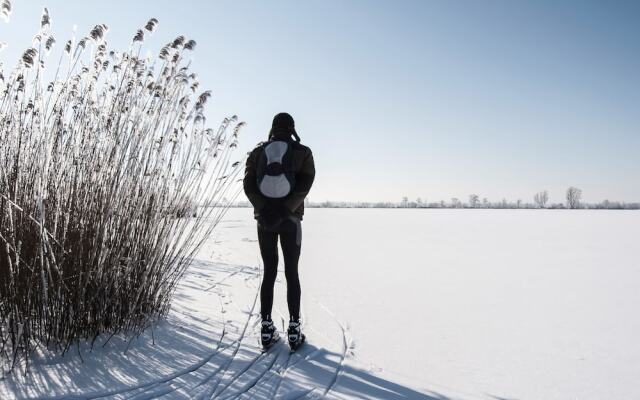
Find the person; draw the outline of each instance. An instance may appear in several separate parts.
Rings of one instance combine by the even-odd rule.
[[[261,303],[261,340],[265,348],[271,346],[279,337],[271,316],[278,261],[278,252],[277,243],[279,238],[284,260],[284,268],[287,285],[287,300],[290,319],[287,332],[289,344],[294,351],[304,340],[300,320],[300,305],[301,291],[298,272],[298,265],[301,249],[302,232],[301,227],[304,211],[304,200],[309,193],[315,177],[315,166],[312,152],[310,148],[301,144],[292,116],[287,113],[278,113],[273,119],[267,142],[260,142],[248,156],[243,183],[245,192],[254,209],[254,216],[257,221],[258,240],[264,268],[260,297]]]

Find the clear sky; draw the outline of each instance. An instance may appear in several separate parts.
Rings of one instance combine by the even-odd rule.
[[[311,200],[399,200],[404,196],[432,201],[454,197],[466,200],[470,192],[494,200],[520,198],[529,202],[535,192],[548,189],[553,203],[561,201],[569,184],[582,188],[586,201],[613,200],[640,201],[640,2],[636,1],[341,1],[126,1],[14,0],[11,23],[0,22],[0,40],[10,44],[0,55],[6,67],[12,66],[38,29],[42,6],[48,7],[59,49],[77,24],[78,36],[86,34],[97,22],[109,25],[108,43],[124,50],[137,30],[152,16],[160,19],[158,30],[144,45],[154,52],[179,33],[197,41],[193,67],[200,77],[201,87],[213,89],[208,120],[215,125],[224,115],[236,114],[248,124],[239,149],[244,153],[266,137],[274,113],[286,111],[294,116],[302,141],[314,150],[318,178],[310,196]]]

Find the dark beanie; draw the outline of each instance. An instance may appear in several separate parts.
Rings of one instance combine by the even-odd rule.
[[[273,119],[272,128],[278,129],[289,130],[295,130],[295,125],[293,117],[287,113],[278,113]]]
[[[270,137],[280,134],[284,134],[293,135],[297,141],[301,141],[295,129],[295,123],[293,118],[290,114],[282,112],[274,116],[270,133]]]

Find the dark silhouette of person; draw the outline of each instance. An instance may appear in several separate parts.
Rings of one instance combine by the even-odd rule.
[[[264,272],[260,294],[262,325],[262,345],[269,348],[279,337],[271,318],[274,288],[277,273],[278,259],[277,243],[279,238],[284,260],[284,267],[287,285],[287,299],[290,318],[288,333],[289,344],[294,348],[304,341],[300,325],[300,305],[301,291],[298,272],[298,262],[300,257],[302,234],[301,227],[304,211],[304,201],[312,186],[315,176],[315,169],[313,155],[309,147],[302,145],[295,129],[294,119],[288,113],[279,113],[274,118],[267,142],[261,142],[248,155],[243,183],[245,193],[254,207],[254,216],[257,221],[258,240],[264,267]]]

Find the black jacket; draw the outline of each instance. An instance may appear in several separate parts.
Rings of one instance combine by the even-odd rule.
[[[257,184],[256,169],[256,165],[261,151],[263,143],[259,143],[257,147],[249,153],[246,163],[245,173],[243,184],[245,193],[254,208],[254,216],[257,220],[261,215],[277,213],[288,212],[302,219],[304,212],[304,200],[308,194],[312,186],[315,176],[315,169],[313,155],[310,148],[299,143],[288,137],[284,138],[276,137],[277,140],[285,140],[290,144],[292,151],[292,163],[295,173],[295,185],[291,193],[283,199],[271,199],[264,196],[260,191]]]

